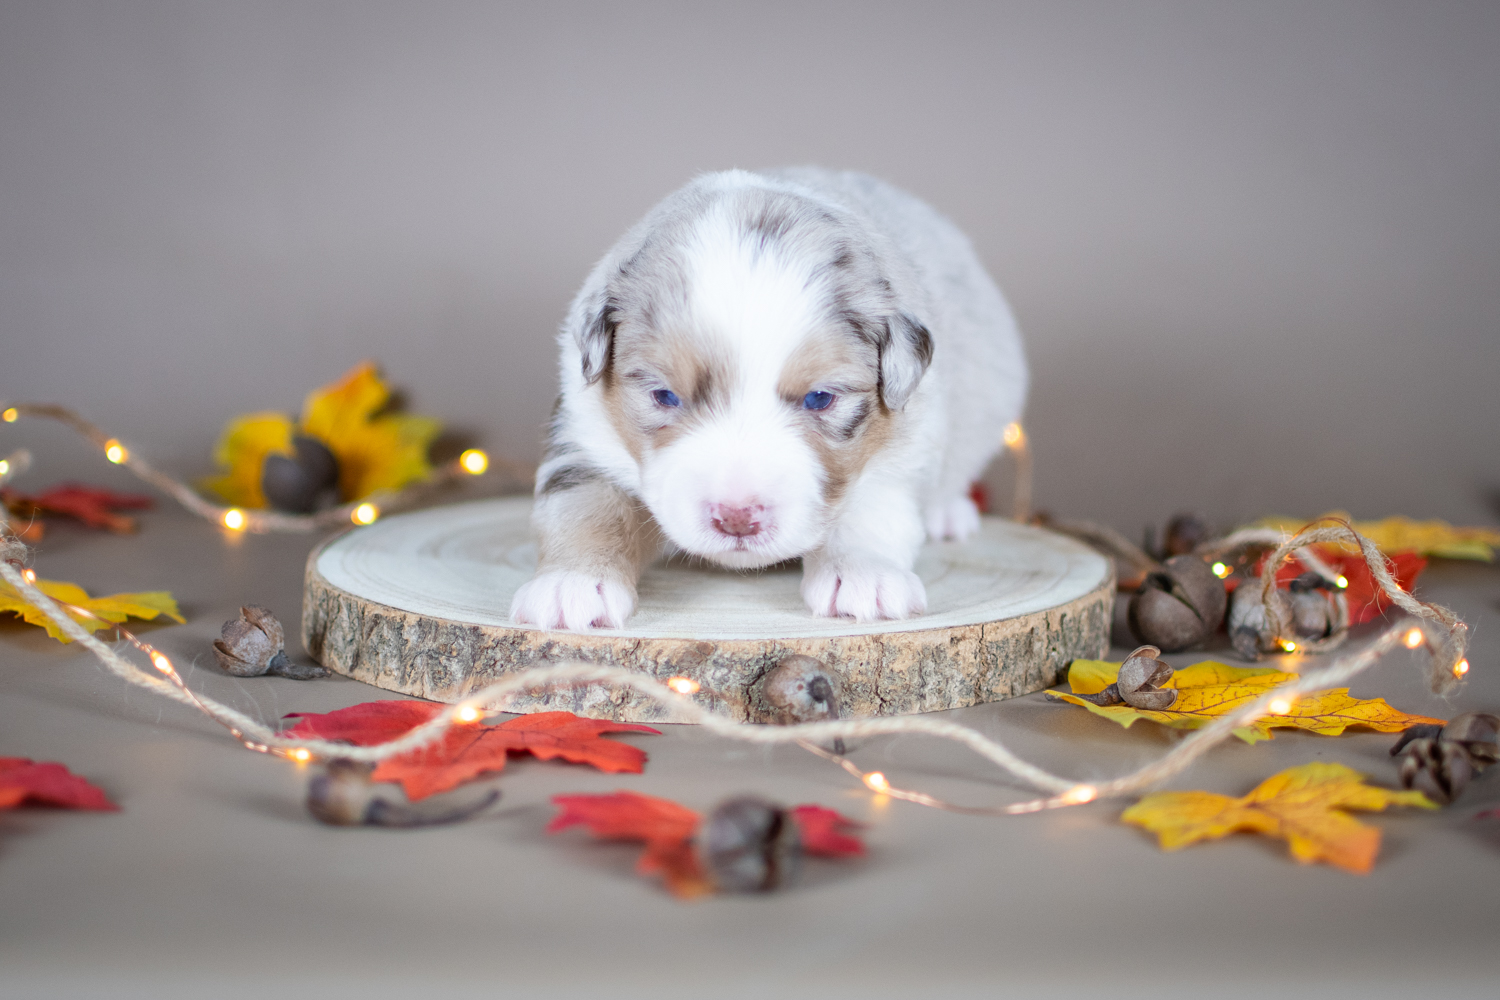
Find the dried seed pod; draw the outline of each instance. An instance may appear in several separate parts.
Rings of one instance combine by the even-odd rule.
[[[1168,523],[1165,534],[1163,550],[1164,558],[1190,554],[1201,544],[1209,539],[1211,532],[1205,520],[1194,513],[1181,513],[1174,516]]]
[[[776,805],[758,798],[746,796],[724,801],[707,816],[699,832],[697,849],[704,868],[719,891],[740,893],[774,890],[795,880],[800,862],[800,837],[796,823],[789,814]]]
[[[1410,743],[1420,739],[1437,740],[1453,743],[1463,747],[1476,771],[1500,760],[1500,718],[1492,714],[1472,712],[1457,716],[1445,725],[1419,724],[1406,729],[1389,753],[1394,756],[1402,753]]]
[[[1202,643],[1212,635],[1223,621],[1227,600],[1223,583],[1212,571],[1203,559],[1191,554],[1171,557],[1158,569],[1148,573],[1140,589],[1130,600],[1128,618],[1130,629],[1139,641],[1157,646],[1168,652],[1177,652]]]
[[[404,828],[446,824],[465,820],[487,808],[500,798],[500,792],[493,789],[477,801],[456,806],[430,800],[417,804],[396,801],[385,796],[390,786],[376,785],[369,780],[375,764],[336,759],[328,762],[322,772],[313,776],[308,785],[307,808],[316,819],[330,825],[353,826],[361,825]]]
[[[1500,744],[1500,717],[1486,713],[1471,712],[1462,714],[1449,721],[1442,730],[1440,739],[1462,743],[1472,752],[1479,750],[1492,759],[1485,763],[1493,762],[1494,750],[1485,748],[1497,748]]]
[[[1177,691],[1159,687],[1172,677],[1174,668],[1157,658],[1161,651],[1153,646],[1142,646],[1136,650],[1123,662],[1116,682],[1120,699],[1135,708],[1159,710],[1166,709],[1176,701]]]
[[[1230,598],[1227,620],[1227,628],[1232,646],[1243,659],[1254,661],[1270,650],[1263,646],[1263,639],[1269,640],[1271,631],[1261,598],[1259,577],[1250,576],[1241,582]]]
[[[777,722],[784,725],[840,719],[841,714],[839,677],[818,660],[802,654],[792,654],[782,658],[765,676],[761,682],[762,694],[778,713]],[[834,751],[841,754],[845,752],[842,740],[835,740]]]
[[[1391,756],[1397,756],[1414,740],[1426,739],[1433,740],[1438,739],[1444,728],[1443,724],[1421,723],[1412,726],[1403,731],[1389,752]]]
[[[312,511],[321,492],[337,484],[338,460],[322,441],[305,435],[297,435],[292,438],[294,456],[271,454],[266,456],[262,466],[261,487],[268,501],[276,509],[303,514]]]
[[[239,617],[225,623],[221,630],[221,638],[212,644],[220,666],[234,676],[248,677],[272,674],[302,680],[328,676],[328,671],[321,667],[293,664],[285,654],[283,627],[270,611],[260,606],[243,606]]]
[[[1139,709],[1164,710],[1176,702],[1177,691],[1159,687],[1173,676],[1173,668],[1157,658],[1162,653],[1158,647],[1146,645],[1134,650],[1122,664],[1115,681],[1096,694],[1081,694],[1077,696],[1098,705],[1109,705],[1123,702]]]
[[[1288,586],[1288,601],[1292,627],[1297,638],[1308,639],[1320,639],[1329,637],[1339,625],[1340,618],[1332,585],[1319,574],[1308,571],[1290,582]]]
[[[1415,739],[1408,743],[1403,753],[1399,771],[1402,787],[1417,789],[1434,802],[1444,806],[1460,796],[1473,774],[1473,765],[1468,751],[1459,743],[1441,739]]]

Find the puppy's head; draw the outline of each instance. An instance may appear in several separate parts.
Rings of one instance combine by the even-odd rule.
[[[932,356],[929,332],[896,302],[877,251],[855,222],[795,193],[748,187],[718,192],[679,217],[660,220],[605,286],[575,333],[587,392],[601,393],[604,411],[640,468],[643,498],[663,531],[682,549],[730,567],[758,567],[799,556],[823,542],[832,510],[861,469],[899,432],[897,415],[916,389]]]

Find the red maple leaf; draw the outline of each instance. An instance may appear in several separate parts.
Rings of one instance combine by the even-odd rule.
[[[79,776],[73,774],[62,764],[50,762],[37,763],[26,758],[0,757],[0,809],[15,807],[24,803],[43,804],[68,808],[115,811],[119,807],[110,802],[103,791]]]
[[[546,829],[549,834],[577,825],[585,826],[599,839],[641,841],[647,846],[636,864],[640,874],[661,874],[669,891],[681,898],[693,898],[712,891],[712,884],[702,868],[691,841],[702,819],[698,813],[670,800],[624,791],[607,794],[554,796],[552,802],[561,809]],[[816,805],[797,805],[789,813],[797,824],[804,853],[823,856],[844,856],[864,854],[863,842],[843,832],[861,826],[836,812]]]
[[[509,753],[529,753],[541,759],[561,758],[572,763],[589,764],[606,772],[641,772],[648,755],[635,746],[599,738],[604,734],[630,732],[660,733],[649,726],[581,718],[569,712],[546,712],[520,716],[499,725],[457,724],[433,744],[380,762],[372,774],[372,780],[400,782],[409,800],[417,800],[452,788],[479,775],[503,770]],[[283,735],[348,741],[360,745],[381,744],[397,737],[444,710],[445,705],[414,701],[377,701],[322,714],[291,713],[301,720]]]
[[[8,491],[3,492],[4,504],[18,516],[33,516],[38,513],[60,514],[77,519],[89,527],[100,528],[119,533],[128,533],[135,530],[135,520],[114,512],[120,510],[148,509],[155,503],[149,495],[117,493],[106,489],[73,483],[66,483],[34,496]]]
[[[860,829],[864,825],[851,820],[832,810],[815,805],[800,805],[791,810],[791,814],[798,827],[803,851],[809,854],[834,857],[865,854],[865,845],[860,839],[844,831]]]
[[[577,825],[586,826],[597,838],[645,842],[646,848],[637,861],[636,871],[644,875],[661,874],[669,891],[680,898],[694,898],[712,891],[712,885],[704,872],[692,847],[691,839],[701,819],[697,812],[672,801],[627,791],[601,795],[556,795],[552,800],[561,810],[546,828],[549,834]]]

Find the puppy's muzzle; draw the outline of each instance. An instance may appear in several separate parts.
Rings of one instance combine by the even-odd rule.
[[[764,507],[760,505],[734,506],[723,504],[716,504],[711,509],[711,524],[716,531],[723,535],[736,538],[743,538],[757,535],[761,532]]]

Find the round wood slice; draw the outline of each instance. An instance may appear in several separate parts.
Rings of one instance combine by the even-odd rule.
[[[396,515],[330,540],[310,554],[305,575],[303,638],[308,652],[324,666],[381,688],[453,702],[513,671],[569,659],[623,666],[663,680],[680,674],[699,682],[698,701],[739,721],[770,721],[774,716],[757,683],[785,655],[798,652],[821,659],[840,675],[845,718],[943,710],[1009,698],[1054,685],[1072,658],[1100,658],[1108,647],[1114,584],[1111,562],[1071,538],[989,517],[977,536],[961,543],[927,544],[915,567],[926,586],[930,612],[916,619],[867,623],[813,617],[799,597],[800,566],[737,573],[679,560],[650,566],[639,583],[639,608],[624,629],[571,633],[515,624],[507,615],[513,593],[534,571],[536,552],[529,529],[530,499],[509,497]],[[586,716],[624,721],[670,721],[667,711],[634,693],[581,688],[528,697],[516,711],[564,709]]]

